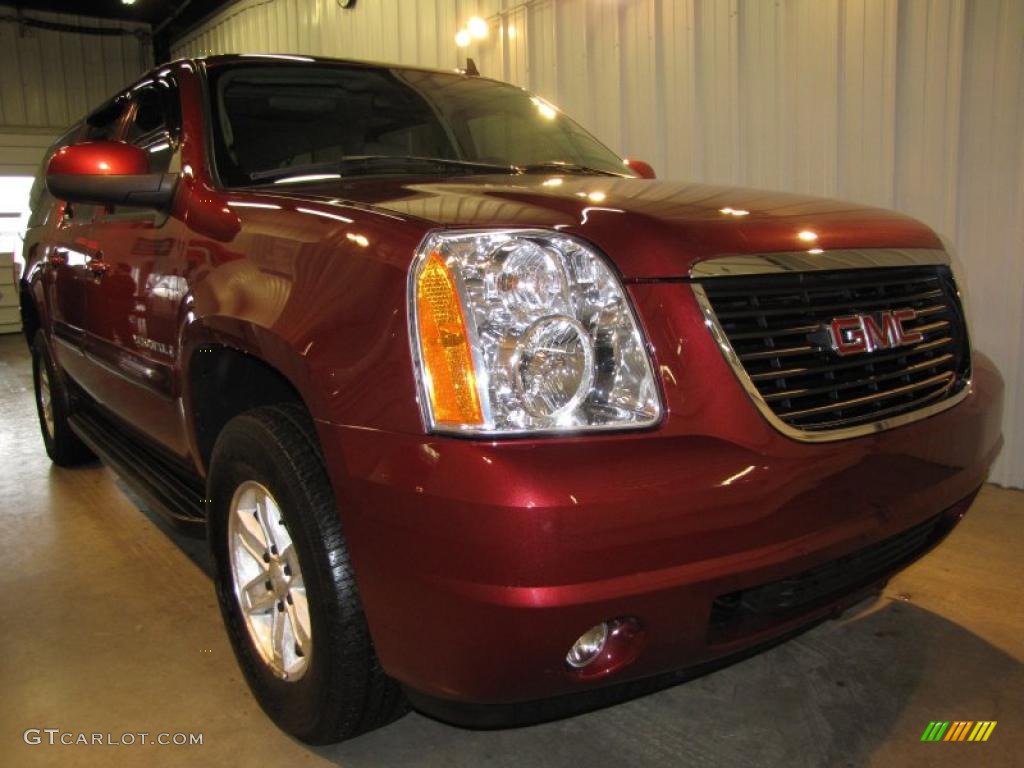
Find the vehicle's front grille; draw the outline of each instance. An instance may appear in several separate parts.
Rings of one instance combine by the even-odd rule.
[[[938,516],[868,547],[788,578],[720,596],[713,600],[709,626],[709,639],[713,642],[727,641],[746,631],[755,631],[763,626],[785,621],[880,580],[916,558],[940,540],[950,528],[950,521]]]
[[[952,274],[944,265],[774,274],[706,279],[700,283],[715,317],[762,403],[787,425],[800,431],[817,432],[867,425],[911,412],[953,396],[965,387],[971,368],[966,329]],[[860,314],[880,318],[880,312],[913,309],[917,316],[903,324],[908,333],[919,332],[923,338],[915,344],[840,356],[829,345],[826,327],[833,319]]]

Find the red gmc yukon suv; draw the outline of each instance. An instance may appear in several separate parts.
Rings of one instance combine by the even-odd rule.
[[[973,353],[950,260],[932,230],[901,215],[846,203],[745,189],[655,181],[650,166],[618,157],[549,104],[516,87],[468,74],[290,56],[250,55],[179,61],[149,74],[76,124],[52,149],[35,188],[21,292],[45,449],[59,466],[103,458],[155,508],[183,523],[206,526],[220,606],[237,658],[259,703],[284,730],[315,744],[346,738],[389,721],[412,704],[450,719],[498,722],[556,710],[557,702],[596,701],[757,649],[848,607],[940,541],[964,514],[1000,447],[1001,379],[987,358]]]

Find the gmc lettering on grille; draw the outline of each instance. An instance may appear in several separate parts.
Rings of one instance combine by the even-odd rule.
[[[883,349],[889,349],[920,343],[924,337],[920,332],[906,329],[903,324],[916,318],[918,313],[913,309],[888,310],[873,314],[858,314],[836,317],[826,325],[831,349],[841,356],[863,353],[868,353]]]

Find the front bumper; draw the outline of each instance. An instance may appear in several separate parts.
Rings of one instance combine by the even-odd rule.
[[[929,418],[872,436],[824,444],[799,443],[776,432],[759,414],[710,339],[693,302],[678,285],[652,284],[631,287],[641,317],[664,318],[648,331],[665,386],[666,420],[658,429],[644,433],[533,440],[481,441],[355,429],[317,422],[376,650],[386,671],[412,689],[443,700],[489,704],[533,700],[698,665],[767,641],[847,605],[872,584],[858,583],[783,618],[712,632],[712,610],[717,598],[790,577],[883,541],[935,517],[939,524],[921,551],[935,544],[959,519],[999,450],[1002,382],[989,360],[976,354],[971,392],[959,405]],[[563,662],[568,648],[583,631],[602,620],[635,616],[643,630],[643,646],[635,661],[601,681],[579,679]],[[893,568],[873,576],[873,584],[889,576]]]

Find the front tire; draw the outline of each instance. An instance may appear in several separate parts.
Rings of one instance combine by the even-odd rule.
[[[44,332],[40,328],[33,337],[32,352],[34,389],[40,427],[46,451],[52,462],[63,467],[69,467],[93,461],[97,458],[71,429],[68,420],[71,408],[71,399],[65,383],[52,357]]]
[[[352,570],[333,494],[325,471],[313,424],[301,405],[277,405],[256,409],[232,419],[215,442],[209,478],[210,511],[208,526],[218,600],[237,659],[258,703],[280,728],[309,744],[327,744],[347,739],[390,722],[405,712],[405,701],[397,684],[382,672],[372,644]]]

